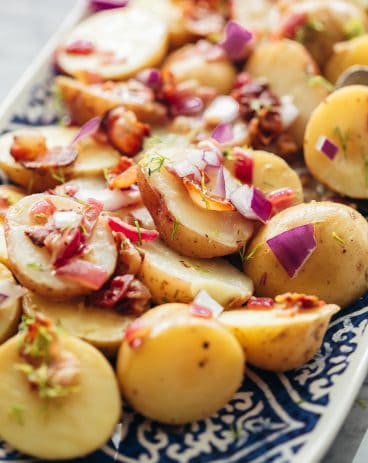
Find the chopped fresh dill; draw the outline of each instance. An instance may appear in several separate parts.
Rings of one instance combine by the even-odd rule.
[[[242,263],[246,260],[246,245],[245,243],[239,251],[239,255]]]
[[[57,171],[53,170],[51,170],[51,174],[52,178],[59,182],[60,183],[65,183],[65,174],[62,168],[58,168]]]
[[[143,160],[142,165],[147,169],[148,175],[149,176],[150,176],[154,173],[159,172],[166,161],[168,161],[168,158],[156,152],[147,158]]]
[[[333,231],[332,234],[333,239],[335,239],[341,246],[345,246],[345,243],[343,239],[338,235],[337,234],[337,233]]]
[[[260,248],[261,246],[262,248],[263,243],[258,243],[250,252],[245,258],[246,262],[247,261],[255,257],[255,255]]]
[[[179,220],[175,219],[173,226],[172,232],[171,234],[171,238],[173,241],[175,237],[178,230],[179,225],[181,224]]]
[[[335,90],[335,86],[325,78],[321,75],[315,75],[311,77],[310,77],[308,81],[308,84],[311,86],[324,86],[327,91],[331,92]]]
[[[33,261],[34,262],[29,262],[27,263],[27,267],[34,270],[43,271],[45,270],[39,262]]]
[[[10,407],[8,415],[12,418],[18,423],[16,424],[23,425],[24,423],[24,414],[25,408],[23,405],[19,404],[15,404]]]
[[[350,132],[348,131],[347,130],[344,134],[343,132],[339,126],[336,126],[333,131],[335,135],[338,139],[340,144],[345,158],[347,157],[347,153],[348,143],[350,139]]]
[[[138,220],[136,220],[135,219],[134,224],[137,230],[138,236],[138,245],[141,246],[142,244],[141,228]]]

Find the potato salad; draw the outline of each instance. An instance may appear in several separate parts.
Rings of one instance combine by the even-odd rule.
[[[368,288],[368,225],[367,221],[368,179],[368,17],[363,0],[232,0],[132,0],[128,1],[90,0],[85,17],[62,38],[55,51],[53,91],[63,114],[59,125],[22,126],[0,135],[0,167],[5,179],[0,189],[0,435],[14,448],[37,459],[63,460],[85,456],[103,446],[124,416],[122,404],[126,404],[145,417],[169,425],[181,425],[211,417],[231,400],[247,377],[247,365],[279,373],[300,367],[317,355],[332,317],[365,294]]]

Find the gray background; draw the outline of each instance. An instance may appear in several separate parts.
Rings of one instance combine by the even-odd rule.
[[[50,36],[56,29],[76,0],[0,0],[0,102],[15,83]],[[346,421],[322,463],[351,463],[364,433],[368,425],[368,377]],[[368,463],[368,454],[365,461]]]

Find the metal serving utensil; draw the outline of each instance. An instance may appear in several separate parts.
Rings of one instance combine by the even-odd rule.
[[[336,88],[340,88],[345,86],[354,85],[368,85],[368,66],[355,65],[350,67],[339,76],[336,83]]]

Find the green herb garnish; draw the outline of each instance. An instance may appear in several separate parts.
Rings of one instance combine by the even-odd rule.
[[[16,424],[23,425],[24,423],[24,414],[25,408],[23,405],[19,404],[14,404],[10,409],[8,415],[12,418],[18,423]]]
[[[332,92],[335,90],[335,86],[321,75],[316,75],[311,77],[310,77],[308,81],[308,84],[312,86],[324,86],[327,91]]]
[[[179,225],[181,225],[180,221],[176,219],[174,222],[173,227],[171,234],[171,238],[173,241],[175,237],[178,230]]]
[[[142,246],[142,243],[141,228],[138,220],[136,220],[135,219],[134,224],[137,230],[138,236],[138,245],[141,246]]]
[[[27,267],[31,269],[40,271],[44,271],[44,269],[40,263],[38,262],[28,262],[27,265]]]
[[[332,234],[333,239],[335,239],[341,246],[345,246],[345,243],[343,239],[338,235],[337,234],[337,233],[333,231]]]
[[[62,168],[58,168],[57,171],[53,170],[51,170],[51,174],[52,178],[59,182],[60,184],[65,183],[65,174]]]
[[[246,262],[247,261],[254,258],[258,250],[262,247],[263,243],[258,243],[250,252],[245,258]]]
[[[340,144],[343,151],[344,156],[346,159],[347,155],[348,143],[350,139],[351,133],[347,130],[344,134],[343,132],[339,126],[336,126],[333,131],[335,135],[338,139]]]
[[[168,158],[156,152],[147,158],[143,160],[142,164],[145,169],[146,167],[148,174],[148,176],[150,176],[154,173],[159,172],[166,161],[168,161]]]
[[[344,32],[347,39],[352,39],[361,35],[365,34],[365,30],[364,25],[360,19],[358,18],[351,18],[345,23],[344,28]]]

